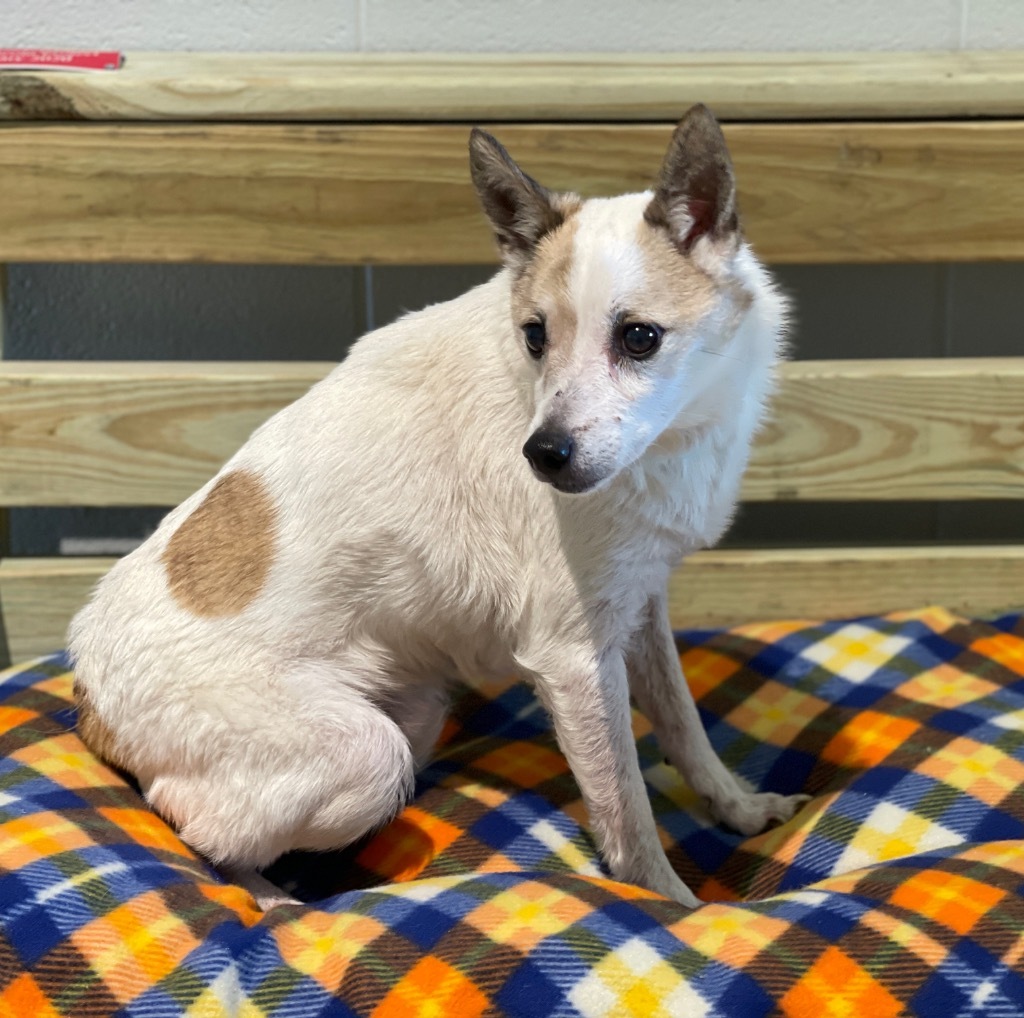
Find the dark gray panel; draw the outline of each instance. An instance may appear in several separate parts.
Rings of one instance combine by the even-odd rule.
[[[14,264],[8,268],[8,319],[4,356],[8,359],[188,359],[192,360],[275,359],[340,360],[353,336],[362,330],[362,283],[360,270],[337,267],[290,266]]]
[[[793,547],[838,546],[856,544],[894,545],[923,543],[934,539],[936,531],[936,508],[930,503],[753,503],[741,505],[732,527],[722,543],[722,547]]]
[[[417,310],[428,305],[452,299],[490,278],[499,268],[495,265],[475,266],[399,266],[375,267],[372,272],[372,320],[377,327],[388,324],[407,312]]]
[[[944,267],[933,265],[790,265],[773,267],[773,274],[793,303],[792,357],[799,359],[876,358],[941,356],[943,349]]]
[[[167,511],[162,508],[105,508],[77,507],[62,508],[14,509],[9,512],[12,554],[23,556],[52,556],[61,554],[61,538],[89,539],[93,541],[135,539],[142,540],[154,530]],[[124,549],[112,550],[98,545],[87,552],[75,552],[75,554],[119,554]]]
[[[947,503],[937,506],[937,535],[939,540],[948,543],[974,542],[981,543],[1024,543],[1024,501],[1007,502],[979,502]]]
[[[949,353],[954,356],[1024,356],[1024,263],[974,263],[951,266],[951,292],[949,322]]]

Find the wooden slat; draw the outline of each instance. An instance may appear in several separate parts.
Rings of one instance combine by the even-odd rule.
[[[115,73],[76,75],[58,72],[0,73],[0,119],[170,120],[601,120],[671,120],[690,102],[705,101],[727,119],[867,118],[978,115],[1009,116],[1024,113],[1024,59],[1019,52],[908,53],[634,54],[338,54],[128,53],[125,68]]]
[[[89,125],[0,125],[0,260],[453,263],[493,261],[493,244],[468,179],[466,128],[453,126],[304,126],[298,125],[123,126]],[[736,162],[745,227],[759,255],[772,262],[882,262],[1024,258],[1024,192],[1019,171],[1024,162],[1024,122],[962,123],[733,125],[726,130]],[[553,188],[575,188],[588,195],[644,189],[657,174],[671,125],[533,125],[495,128],[526,169]]]
[[[670,614],[675,628],[729,625],[739,622],[788,618],[838,618],[939,605],[966,616],[989,617],[1024,608],[1024,546],[1014,546],[815,549],[706,552],[696,556],[673,575],[670,587]]]
[[[0,505],[173,505],[208,480],[261,422],[304,392],[334,365],[302,363],[203,363],[8,362],[0,365]]]
[[[967,616],[986,617],[1024,608],[1024,546],[1005,546],[704,552],[695,556],[673,576],[670,587],[671,620],[676,628],[731,625],[743,622],[776,619],[845,617],[938,604]],[[7,626],[13,660],[18,661],[64,647],[66,626],[93,586],[114,562],[110,558],[13,559],[0,563],[0,610]]]
[[[960,359],[934,359],[794,362],[784,365],[781,386],[772,407],[772,417],[759,439],[744,486],[744,497],[753,501],[789,500],[852,501],[987,499],[1024,498],[1024,358]]]
[[[14,663],[61,649],[66,645],[66,629],[73,615],[85,602],[93,586],[116,560],[107,558],[25,558],[0,560],[0,617],[5,627],[10,656]]]
[[[742,495],[749,501],[1024,498],[1024,358],[796,362],[784,365],[772,419],[758,441]],[[194,363],[8,362],[0,366],[0,505],[174,505],[203,484],[265,418],[301,394],[332,365],[300,363]]]

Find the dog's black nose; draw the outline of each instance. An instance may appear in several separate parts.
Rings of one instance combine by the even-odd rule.
[[[523,453],[536,471],[550,478],[555,477],[567,467],[571,460],[574,448],[573,440],[569,435],[552,430],[540,429],[531,435],[523,447]]]

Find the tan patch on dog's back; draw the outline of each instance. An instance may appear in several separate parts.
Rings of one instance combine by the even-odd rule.
[[[217,481],[202,503],[179,527],[170,540],[163,555],[169,589],[180,606],[201,617],[222,617],[240,613],[258,596],[266,581],[275,554],[276,508],[262,480],[250,471],[238,470],[225,475]]]
[[[115,737],[110,729],[99,717],[84,687],[76,680],[73,686],[73,694],[77,707],[77,730],[80,738],[90,751],[101,760],[121,770],[131,772],[130,760],[118,749]]]

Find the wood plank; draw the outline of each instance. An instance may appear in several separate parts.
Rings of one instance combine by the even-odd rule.
[[[480,263],[494,260],[494,247],[468,179],[466,128],[457,126],[147,125],[89,125],[0,125],[0,260],[189,261],[269,263]],[[1024,258],[1024,193],[1018,172],[1024,163],[1024,121],[967,123],[733,125],[726,130],[736,163],[745,228],[758,253],[769,262],[893,262]],[[588,195],[645,189],[653,179],[666,147],[671,125],[533,125],[494,128],[530,172],[553,188],[575,188]]]
[[[804,500],[865,501],[945,499],[1024,498],[1024,358],[796,362],[783,365],[772,419],[758,441],[742,493],[747,501]],[[0,505],[174,505],[202,485],[261,422],[320,379],[333,365],[301,363],[9,362],[0,365]]]
[[[334,365],[284,362],[253,363],[9,362],[0,364],[0,505],[174,505],[208,480],[264,419],[302,394]]]
[[[801,500],[840,501],[1024,499],[1024,358],[962,359],[933,359],[793,362],[784,365],[770,421],[759,437],[743,488],[744,498],[751,501]]]
[[[968,617],[991,617],[1024,609],[1024,546],[1012,546],[815,549],[704,552],[694,557],[675,573],[670,584],[670,614],[674,628],[713,627],[760,620],[842,618],[938,605]]]
[[[86,601],[93,586],[116,561],[110,558],[25,558],[0,560],[0,620],[5,626],[11,660],[16,663],[61,649],[66,645],[66,629],[73,615]]]
[[[677,628],[717,627],[766,620],[838,618],[939,605],[966,616],[989,617],[1024,608],[1024,546],[858,549],[821,549],[704,552],[696,555],[673,576],[669,590],[672,625]],[[20,661],[64,647],[67,623],[114,560],[97,558],[71,559],[11,559],[0,563],[0,611],[6,621],[13,660]]]
[[[1024,60],[1019,52],[702,54],[377,54],[129,53],[122,71],[91,75],[43,72],[0,74],[0,119],[181,120],[401,120],[655,120],[676,118],[689,103],[703,100],[725,119],[795,119],[1013,115],[1024,113]]]

